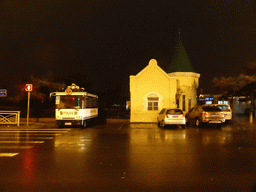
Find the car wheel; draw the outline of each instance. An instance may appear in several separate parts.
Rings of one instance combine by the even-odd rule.
[[[163,120],[160,124],[161,127],[165,127],[165,124]]]
[[[157,125],[160,126],[160,123],[157,117]]]
[[[188,126],[189,122],[187,117],[185,117],[185,121]]]
[[[59,122],[60,123],[57,123],[58,128],[63,128],[64,126],[64,124]]]
[[[83,125],[82,125],[84,128],[87,127],[87,121],[85,119],[83,122]]]
[[[199,118],[196,118],[195,124],[198,128],[201,124]]]

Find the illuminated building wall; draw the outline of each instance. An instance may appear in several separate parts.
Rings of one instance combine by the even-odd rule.
[[[177,100],[179,105],[178,107],[182,109],[184,108],[186,113],[188,110],[196,105],[196,90],[198,87],[198,80],[201,75],[193,72],[176,72],[168,74],[159,67],[155,59],[151,59],[148,65],[140,72],[134,76],[130,76],[130,81],[131,111],[130,109],[131,115],[130,122],[157,122],[157,116],[162,108],[177,108]]]

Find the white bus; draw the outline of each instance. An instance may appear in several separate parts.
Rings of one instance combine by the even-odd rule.
[[[84,88],[81,88],[73,83],[72,85],[67,87],[66,89],[62,91],[58,91],[50,93],[50,97],[54,96],[56,97],[55,102],[56,106],[55,113],[55,117],[58,127],[69,126],[73,125],[86,127],[89,123],[98,121],[97,120],[98,114],[98,96],[93,94],[88,93],[84,91]]]

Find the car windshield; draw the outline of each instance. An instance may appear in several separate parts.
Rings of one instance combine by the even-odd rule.
[[[230,111],[229,107],[226,105],[218,105],[217,107],[221,109],[223,111]]]
[[[183,114],[183,112],[179,109],[168,109],[166,113],[166,114],[175,115]]]
[[[204,105],[203,110],[208,112],[215,111],[221,111],[221,109],[219,107],[215,106],[205,106]]]

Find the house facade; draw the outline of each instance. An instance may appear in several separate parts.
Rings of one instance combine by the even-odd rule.
[[[130,113],[130,122],[157,122],[157,116],[162,108],[180,108],[186,113],[188,110],[196,105],[197,97],[197,89],[199,85],[199,80],[200,74],[193,72],[193,69],[187,61],[189,61],[184,48],[180,40],[180,38],[176,47],[176,53],[172,61],[172,66],[167,73],[162,69],[158,66],[156,59],[151,59],[146,67],[136,75],[130,75],[130,106],[131,104]],[[179,68],[175,70],[175,66]],[[174,69],[175,71],[171,71]]]

